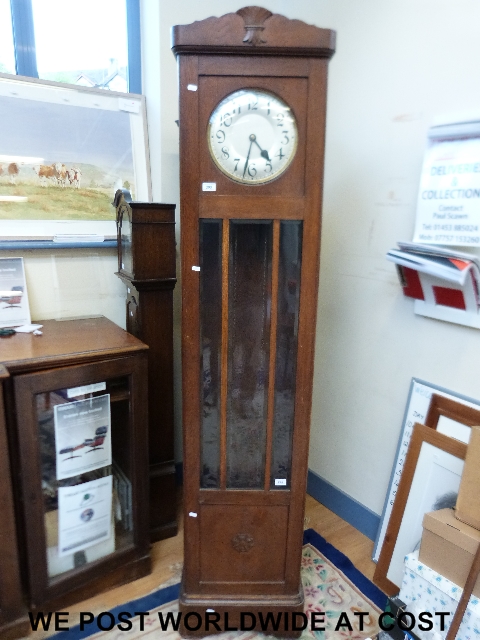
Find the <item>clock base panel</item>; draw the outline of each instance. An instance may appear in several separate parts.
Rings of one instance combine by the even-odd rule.
[[[300,637],[302,629],[292,630],[292,614],[304,612],[304,597],[301,582],[296,593],[289,596],[268,595],[258,596],[225,596],[221,597],[217,594],[210,596],[196,596],[187,594],[184,589],[184,584],[182,579],[179,602],[179,609],[182,615],[179,631],[182,638],[197,638],[220,633],[227,631],[241,630],[241,614],[251,613],[255,618],[247,615],[243,616],[245,631],[264,633],[278,637]],[[269,613],[275,621],[280,613],[280,623],[277,630],[273,629],[271,623],[266,629],[262,629],[260,623],[260,615],[265,622]],[[302,616],[293,616],[296,620],[297,627],[302,625]],[[215,613],[221,616],[217,622],[218,628],[212,623],[217,620]],[[185,619],[190,612],[188,622],[185,626]],[[210,612],[210,620],[207,626],[207,617]],[[195,628],[201,620],[199,628]]]

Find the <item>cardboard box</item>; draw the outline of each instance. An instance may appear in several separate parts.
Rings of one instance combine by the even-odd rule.
[[[432,640],[439,637],[445,638],[462,594],[462,589],[457,585],[419,561],[419,551],[417,550],[405,557],[405,570],[399,597],[407,605],[406,610],[414,614],[418,622],[419,616],[421,612],[427,611],[433,613],[434,630],[439,636],[433,635],[431,631],[423,631],[416,625],[414,630],[421,640]],[[472,595],[457,635],[456,640],[471,640],[475,638],[480,638],[480,600]],[[447,612],[451,614],[445,617],[446,628],[441,631],[440,618],[438,614],[442,612]]]
[[[462,588],[465,583],[475,555],[477,548],[480,543],[480,531],[456,519],[452,509],[444,509],[425,514],[423,521],[423,532],[420,549],[419,560],[438,573]],[[480,597],[480,576],[473,590],[475,596]]]
[[[472,427],[464,468],[459,489],[455,513],[457,519],[474,527],[480,530],[480,500],[479,496],[480,478],[480,427]]]

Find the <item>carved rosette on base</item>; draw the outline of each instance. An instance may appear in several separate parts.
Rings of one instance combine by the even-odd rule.
[[[244,533],[238,533],[232,540],[232,546],[237,552],[244,553],[250,551],[254,544],[254,540],[252,536],[248,534]]]

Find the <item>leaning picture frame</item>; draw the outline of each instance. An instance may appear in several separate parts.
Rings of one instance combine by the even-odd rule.
[[[128,188],[135,200],[151,201],[151,186],[145,98],[140,95],[115,92],[107,90],[47,81],[0,73],[0,117],[3,125],[0,149],[0,240],[36,240],[73,241],[77,238],[89,241],[116,238],[115,211],[111,203],[117,188]]]
[[[435,503],[444,496],[458,491],[467,449],[466,444],[424,425],[415,423],[405,463],[383,545],[374,575],[374,582],[388,595],[392,596],[398,593],[403,577],[405,556],[418,547],[421,538],[423,518],[426,513],[433,510]]]
[[[433,394],[424,424],[445,434],[468,443],[470,436],[470,429],[471,427],[480,425],[480,406],[478,409],[454,400],[448,397],[437,394]]]
[[[433,415],[429,420],[428,416],[433,396],[448,399],[476,411],[480,411],[480,402],[474,399],[417,378],[412,378],[400,432],[393,466],[372,555],[373,562],[378,562],[382,548],[402,473],[414,423],[419,422],[436,429],[440,432],[464,442],[468,442],[470,429],[465,427],[461,419],[450,420],[442,408],[443,415],[434,420]]]

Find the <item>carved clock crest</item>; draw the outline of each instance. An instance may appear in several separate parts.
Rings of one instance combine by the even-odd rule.
[[[273,15],[271,12],[261,7],[253,6],[240,9],[236,13],[244,19],[246,34],[242,41],[254,46],[267,41],[262,39],[262,33],[265,28],[264,23],[266,19]]]

